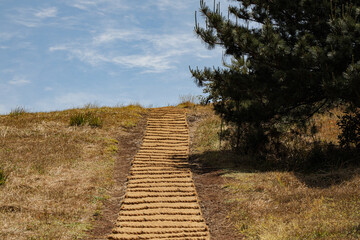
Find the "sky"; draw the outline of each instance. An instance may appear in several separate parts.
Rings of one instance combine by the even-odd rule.
[[[194,12],[199,9],[199,0],[126,0],[59,0],[55,1],[41,0],[0,0],[0,114],[6,114],[17,107],[22,107],[31,112],[60,110],[82,106],[89,103],[105,106],[125,105],[138,102],[144,106],[165,106],[178,103],[181,95],[202,95],[202,89],[197,88],[188,68],[222,66],[222,49],[218,47],[210,51],[194,33]],[[227,0],[222,0],[222,6],[226,5]],[[208,0],[207,3],[212,6],[212,0]]]

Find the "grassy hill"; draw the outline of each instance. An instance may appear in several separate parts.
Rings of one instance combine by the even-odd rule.
[[[210,107],[196,106],[191,109],[188,116],[193,130],[190,160],[195,164],[199,164],[203,175],[212,172],[223,180],[222,188],[219,193],[223,198],[223,202],[227,210],[228,226],[233,226],[240,235],[239,239],[331,239],[360,239],[360,167],[353,164],[316,169],[312,172],[308,169],[288,170],[284,166],[278,167],[265,162],[260,162],[251,155],[240,154],[232,151],[228,142],[223,141],[220,146],[219,134],[221,121],[213,112]],[[317,126],[318,130],[315,134],[301,134],[296,136],[291,132],[282,140],[289,145],[288,151],[294,151],[295,155],[301,151],[306,153],[307,147],[313,142],[338,144],[337,137],[339,130],[336,124],[338,115],[343,114],[339,109],[335,109],[330,113],[315,116],[311,121]],[[212,203],[204,198],[205,208],[211,208]],[[333,157],[319,154],[319,158]],[[315,153],[313,161],[325,159],[317,159]],[[220,221],[214,218],[213,222]],[[217,239],[221,239],[220,233]]]
[[[106,235],[110,231],[118,210],[131,158],[140,144],[145,125],[146,116],[149,110],[139,106],[131,105],[124,107],[111,108],[105,107],[99,108],[90,106],[79,109],[45,113],[28,113],[19,109],[8,115],[0,115],[0,226],[0,239],[92,239]],[[213,239],[360,239],[360,168],[354,165],[347,165],[313,171],[304,171],[260,163],[250,155],[235,153],[231,148],[231,142],[223,139],[220,145],[219,136],[220,120],[209,106],[196,105],[190,102],[184,102],[177,107],[188,109],[188,120],[190,127],[190,160],[198,193],[206,220],[209,225]],[[339,109],[330,114],[319,115],[311,120],[318,126],[319,132],[297,135],[291,130],[284,140],[296,155],[301,150],[305,150],[312,141],[337,143],[336,115],[342,114]]]
[[[0,194],[0,239],[80,239],[85,238],[104,209],[104,204],[110,197],[115,184],[114,165],[119,157],[118,150],[121,145],[121,137],[129,134],[146,115],[147,110],[139,106],[131,106],[116,108],[87,108],[45,113],[27,113],[23,111],[15,111],[8,115],[0,115],[0,175],[1,179]],[[76,122],[74,127],[74,119],[81,119],[82,115],[87,117],[84,122]],[[76,123],[84,124],[76,127]]]

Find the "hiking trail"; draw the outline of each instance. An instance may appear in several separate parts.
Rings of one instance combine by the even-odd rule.
[[[122,202],[120,213],[112,233],[108,238],[114,240],[146,239],[201,240],[206,240],[210,239],[209,231],[201,212],[196,191],[188,164],[189,144],[189,132],[185,110],[172,107],[152,109],[148,121],[143,143],[133,160],[128,178],[126,194]]]

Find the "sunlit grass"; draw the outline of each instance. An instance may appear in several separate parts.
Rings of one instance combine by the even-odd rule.
[[[343,170],[339,174],[351,174],[355,177],[340,184],[325,188],[308,187],[305,179],[322,177],[315,174],[307,176],[297,176],[291,172],[271,172],[248,173],[236,172],[223,175],[227,182],[225,188],[232,193],[233,198],[227,201],[233,201],[235,206],[230,213],[229,217],[233,222],[237,230],[243,234],[249,239],[358,239],[360,236],[359,224],[360,220],[360,190],[356,185],[360,182],[359,171]]]
[[[30,113],[14,115],[0,115],[0,166],[3,182],[0,187],[0,239],[79,239],[85,236],[87,230],[91,228],[92,218],[101,214],[104,202],[112,188],[114,163],[118,149],[118,142],[116,138],[128,129],[129,122],[134,126],[142,119],[147,110],[138,105],[114,108],[109,107],[70,109],[70,110],[45,113]],[[69,124],[71,116],[89,113],[102,119],[102,128],[92,128],[89,123],[79,127],[74,127]]]

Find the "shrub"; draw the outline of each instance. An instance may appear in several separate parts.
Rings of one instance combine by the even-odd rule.
[[[100,117],[94,115],[89,112],[87,116],[87,119],[86,119],[89,125],[89,126],[94,127],[102,127],[103,123],[101,119],[100,118]]]
[[[354,146],[358,149],[360,149],[360,113],[357,109],[353,111],[349,111],[345,112],[345,115],[341,118],[339,122],[337,123],[341,130],[341,134],[339,135],[340,145],[343,147],[348,148],[352,146]]]
[[[78,126],[85,125],[86,121],[85,118],[85,114],[81,113],[79,113],[70,117],[70,125],[73,126]]]
[[[85,113],[78,113],[70,117],[70,125],[73,126],[79,126],[88,125],[92,127],[102,127],[103,123],[101,119],[93,113],[92,112],[89,112]]]

